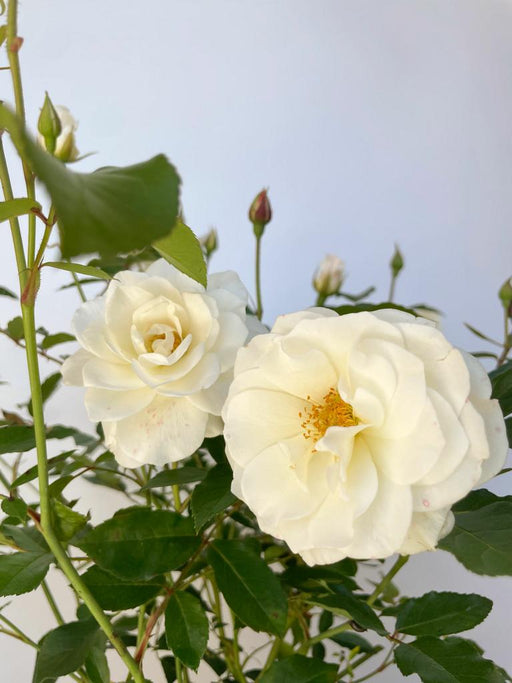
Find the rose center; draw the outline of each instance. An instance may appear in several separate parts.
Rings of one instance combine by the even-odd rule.
[[[147,332],[144,336],[144,346],[149,353],[157,353],[168,356],[181,344],[182,338],[179,333],[168,325],[160,324],[154,324]]]
[[[311,405],[307,405],[302,412],[299,412],[303,434],[306,439],[313,439],[315,442],[322,438],[329,427],[334,426],[341,426],[345,427],[358,425],[358,421],[354,414],[352,406],[341,398],[338,392],[335,388],[330,388],[327,394],[323,397],[322,402]]]

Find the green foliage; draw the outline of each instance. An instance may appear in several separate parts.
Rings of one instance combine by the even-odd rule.
[[[231,492],[231,484],[233,476],[231,468],[227,465],[223,464],[219,464],[209,470],[205,479],[196,486],[192,495],[191,502],[191,509],[196,530],[198,531],[211,521],[214,517],[236,501],[236,497]]]
[[[42,150],[27,134],[20,120],[2,104],[0,110],[0,127],[7,129],[20,155],[28,161],[34,173],[45,185],[56,209],[61,237],[61,251],[65,258],[88,253],[116,254],[142,248],[150,242],[166,235],[174,226],[178,212],[180,180],[174,168],[163,155],[159,155],[146,162],[123,168],[106,167],[89,174],[79,173],[68,170],[65,165]]]
[[[200,600],[188,592],[177,591],[170,598],[165,614],[165,628],[167,643],[178,659],[186,666],[196,670],[206,649],[208,639],[209,623]]]
[[[418,598],[413,598],[408,600],[399,607],[396,630],[415,636],[429,635],[438,636],[456,633],[470,629],[483,621],[492,609],[492,600],[476,594],[461,594],[449,592],[430,592]]]
[[[504,415],[507,416],[512,412],[512,360],[509,360],[498,368],[489,373],[492,385],[492,397],[498,399]]]
[[[207,470],[199,468],[185,466],[174,470],[164,470],[159,472],[142,487],[142,490],[177,485],[181,485],[201,481],[207,476]]]
[[[182,272],[206,287],[207,283],[206,263],[205,263],[203,251],[198,239],[189,227],[185,225],[182,221],[178,219],[173,229],[169,234],[153,243],[153,247],[157,250],[160,255]]]
[[[512,495],[501,498],[484,489],[480,489],[471,493],[454,506],[455,526],[451,533],[439,542],[439,547],[450,552],[468,569],[478,574],[494,576],[503,575],[512,575],[512,536],[510,532],[512,525]]]
[[[57,345],[72,341],[76,341],[74,335],[67,333],[62,332],[60,333],[46,335],[42,341],[41,340],[40,346],[42,349],[47,350]]]
[[[0,202],[0,223],[11,218],[23,215],[29,213],[34,209],[41,209],[41,205],[33,199],[25,198],[18,198],[7,201]]]
[[[64,624],[46,634],[40,643],[40,648],[37,655],[35,668],[32,683],[54,683],[59,677],[74,672],[83,665],[91,652],[97,644],[98,627],[95,621],[88,619]]]
[[[334,587],[334,592],[326,595],[320,596],[315,595],[309,602],[321,606],[325,609],[348,616],[364,629],[370,629],[382,635],[387,633],[384,626],[373,610],[364,600],[353,594],[350,590],[343,586],[339,585]]]
[[[106,654],[106,648],[107,640],[103,632],[97,631],[92,640],[92,644],[88,654],[85,660],[85,669],[91,683],[110,683],[111,679]]]
[[[99,268],[88,265],[84,265],[76,263],[66,262],[44,262],[43,266],[75,273],[89,276],[89,277],[101,280],[110,280],[111,276],[107,273]]]
[[[261,677],[261,683],[334,683],[337,679],[337,665],[328,663],[296,654],[281,661],[275,662],[265,674]]]
[[[228,604],[241,621],[257,631],[266,631],[282,637],[286,629],[287,599],[277,578],[262,559],[244,541],[219,539],[212,542],[207,551],[208,560],[213,569],[218,586]]]
[[[18,552],[6,555],[0,555],[0,595],[4,596],[11,595],[17,595],[29,592],[37,588],[45,577],[51,562],[53,558],[48,552]]]
[[[145,603],[158,595],[164,586],[164,580],[162,576],[157,576],[148,581],[128,582],[104,571],[97,566],[91,566],[82,576],[85,585],[89,588],[102,609],[115,611],[133,608]]]
[[[72,509],[58,500],[53,500],[52,504],[54,516],[54,523],[55,531],[59,539],[63,541],[69,541],[78,531],[84,527],[89,518]]]
[[[0,286],[0,296],[4,296],[10,298],[17,299],[18,297],[14,292],[7,288],[2,286]]]
[[[504,683],[511,679],[490,660],[483,658],[478,648],[470,641],[457,637],[449,637],[444,640],[428,636],[419,638],[411,643],[399,645],[395,652],[395,660],[402,674],[406,676],[416,673],[424,683],[484,683]]]
[[[133,581],[148,580],[162,573],[175,569],[187,561],[200,545],[200,538],[194,535],[192,520],[174,512],[137,507],[120,510],[113,517],[95,528],[77,542],[78,547],[88,554],[101,568],[123,579]]]

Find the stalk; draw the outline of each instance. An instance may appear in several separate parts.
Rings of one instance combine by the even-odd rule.
[[[256,293],[257,305],[256,316],[261,321],[263,312],[261,290],[260,269],[261,271],[261,240],[262,234],[256,234],[256,243],[255,266],[256,288]]]

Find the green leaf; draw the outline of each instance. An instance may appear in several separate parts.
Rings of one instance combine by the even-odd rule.
[[[282,637],[285,633],[287,613],[287,599],[276,576],[259,556],[243,541],[235,540],[214,540],[207,550],[207,558],[213,569],[218,586],[228,604],[241,621],[257,631],[265,631]]]
[[[507,436],[509,447],[511,447],[512,449],[512,417],[509,418],[505,420],[505,421]]]
[[[395,652],[395,660],[401,673],[406,677],[416,672],[424,683],[504,683],[509,680],[499,668],[490,660],[483,658],[473,642],[456,637],[449,637],[443,640],[432,637],[422,637],[410,643],[399,645]]]
[[[17,518],[24,522],[27,517],[27,504],[23,500],[19,498],[13,499],[3,499],[1,506],[3,511],[9,516]]]
[[[194,535],[192,520],[170,511],[134,507],[121,510],[110,519],[102,523],[81,539],[77,545],[103,569],[119,577],[130,580],[148,580],[157,575],[175,569],[187,561],[200,545],[200,538]]]
[[[190,593],[180,591],[173,594],[170,599],[165,614],[165,626],[167,643],[169,647],[183,664],[196,671],[206,649],[208,638],[209,626],[207,618],[200,600]]]
[[[62,163],[48,154],[28,136],[19,118],[2,104],[0,108],[0,127],[8,130],[21,157],[27,160],[33,171],[46,187],[56,209],[61,237],[61,251],[64,258],[87,253],[115,254],[140,249],[169,233],[176,221],[179,205],[179,190],[180,180],[174,168],[162,154],[142,163],[123,168],[106,167],[89,174],[72,172]]]
[[[23,527],[20,527],[8,524],[3,524],[2,529],[6,536],[10,537],[18,547],[30,553],[39,554],[49,554],[50,552],[49,548],[42,534],[34,527],[27,526]]]
[[[84,583],[90,590],[102,609],[113,611],[128,609],[141,605],[153,598],[161,591],[164,585],[163,577],[158,576],[147,582],[130,582],[124,581],[111,574],[102,570],[96,566],[92,566],[81,577]]]
[[[297,654],[280,661],[274,662],[268,671],[261,677],[261,683],[332,683],[337,680],[337,665],[324,662]]]
[[[233,477],[231,466],[222,464],[214,467],[209,471],[204,481],[197,485],[192,494],[191,501],[191,509],[196,530],[198,531],[204,526],[212,520],[215,516],[237,500],[235,496],[231,493],[231,485]]]
[[[207,284],[207,274],[203,251],[198,239],[189,227],[185,225],[182,221],[178,219],[173,229],[169,234],[153,243],[153,247],[169,262],[185,274],[200,283],[206,288]]]
[[[77,273],[98,279],[111,280],[112,278],[108,273],[96,267],[67,262],[45,262],[41,265],[70,272]]]
[[[105,635],[100,630],[94,636],[90,651],[85,660],[85,668],[91,683],[110,683],[111,678],[106,655],[106,648],[107,640]]]
[[[492,385],[492,398],[498,399],[504,415],[506,416],[512,413],[512,360],[509,360],[500,367],[489,373]]]
[[[17,299],[18,297],[16,294],[6,287],[0,286],[0,296],[5,296],[10,298]]]
[[[15,479],[11,486],[11,490],[16,488],[37,478],[38,474],[38,468],[36,464],[28,469]],[[75,452],[73,449],[62,453],[48,460],[48,470],[50,472],[62,462]]]
[[[485,597],[475,594],[461,594],[450,592],[436,592],[432,591],[418,598],[411,598],[399,607],[396,628],[400,632],[418,636],[425,635],[438,636],[456,633],[470,629],[483,621],[492,609],[492,601]]]
[[[375,653],[381,650],[381,646],[374,645],[357,633],[346,631],[330,637],[329,639],[341,646],[350,650],[357,648],[359,652],[367,654],[368,653]]]
[[[176,485],[181,485],[201,481],[207,476],[207,470],[199,468],[185,466],[183,467],[172,470],[165,470],[158,473],[143,486],[141,490]]]
[[[0,454],[14,453],[21,452],[25,452],[35,448],[35,440],[33,427],[21,425],[9,425],[0,427]]]
[[[0,595],[4,596],[9,595],[17,595],[31,591],[37,588],[46,575],[52,558],[51,554],[36,552],[19,552],[0,556]]]
[[[175,683],[177,675],[176,670],[176,661],[174,657],[170,656],[164,656],[166,657],[161,657],[160,661],[166,678],[167,683]]]
[[[0,222],[8,220],[11,218],[31,213],[32,209],[41,210],[41,205],[33,199],[25,198],[16,198],[11,200],[0,202]]]
[[[393,309],[402,311],[418,317],[418,315],[412,308],[408,308],[400,305],[388,302],[383,302],[378,304],[362,303],[352,305],[350,304],[334,307],[328,307],[335,311],[340,315],[343,315],[351,313],[367,311],[371,312],[383,309]]]
[[[21,316],[17,316],[8,322],[6,330],[9,337],[16,341],[23,339],[24,335],[23,322]]]
[[[40,345],[41,348],[46,350],[60,344],[68,342],[75,341],[76,338],[72,335],[67,333],[62,332],[60,333],[47,335],[41,342]]]
[[[512,527],[512,495],[501,498],[484,489],[480,489],[471,493],[454,506],[455,526],[451,533],[439,542],[439,547],[450,552],[468,569],[478,574],[494,576],[503,575],[512,575],[512,535],[509,531]]]
[[[336,613],[346,614],[354,620],[357,624],[365,629],[369,629],[374,631],[381,635],[386,635],[386,629],[371,607],[363,600],[343,586],[339,585],[334,587],[334,593],[321,596],[314,596],[308,601],[312,604],[319,605]]]
[[[78,531],[84,527],[89,518],[67,506],[58,500],[53,500],[52,505],[54,517],[55,532],[60,540],[67,541],[71,539]]]
[[[48,400],[58,387],[59,384],[62,377],[61,373],[58,372],[51,375],[45,379],[41,385],[41,389],[43,404]],[[28,406],[29,413],[33,416],[32,400],[30,400]]]
[[[32,683],[54,683],[59,677],[74,672],[84,664],[87,657],[96,643],[98,627],[95,621],[89,619],[65,624],[51,631],[42,638],[37,658]]]

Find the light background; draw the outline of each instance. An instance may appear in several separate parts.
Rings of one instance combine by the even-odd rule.
[[[219,230],[221,249],[212,262],[213,270],[235,268],[252,289],[253,243],[246,212],[251,199],[263,187],[268,185],[275,216],[265,235],[263,249],[263,289],[266,321],[314,302],[309,280],[317,262],[329,251],[338,254],[348,264],[346,290],[356,292],[373,283],[379,287],[375,300],[385,299],[389,283],[388,261],[397,241],[406,257],[406,268],[398,283],[397,297],[405,304],[426,302],[444,309],[443,328],[452,342],[474,351],[486,347],[463,328],[464,320],[501,339],[502,321],[496,290],[512,272],[512,2],[501,0],[194,0],[108,1],[24,0],[20,13],[20,34],[26,39],[21,54],[28,119],[33,130],[46,89],[55,103],[67,104],[79,120],[78,145],[81,152],[98,151],[80,164],[79,170],[134,163],[163,151],[175,163],[183,179],[183,201],[187,222],[200,234],[214,224]],[[471,576],[444,552],[415,556],[401,574],[402,591],[416,596],[434,588],[481,592],[496,601],[492,614],[473,634],[488,656],[512,670],[510,642],[510,581]],[[66,330],[77,300],[73,291],[55,294],[65,277],[45,274],[39,299],[38,321],[53,331]],[[3,406],[12,407],[28,395],[22,354],[6,339],[0,338],[1,376],[11,384],[0,388]],[[30,682],[34,653],[3,636],[0,640],[0,678],[3,683]],[[54,625],[47,607],[30,594],[16,601],[10,611],[35,639]],[[48,420],[87,425],[79,390],[64,390],[48,407]],[[0,236],[1,284],[16,288],[9,232],[5,224]],[[96,522],[111,513],[111,506],[97,490],[87,488],[80,509],[90,509]],[[1,326],[16,313],[14,303],[1,300]],[[1,99],[11,100],[8,71],[0,72]],[[510,474],[493,483],[494,492],[510,493]],[[392,683],[400,678],[392,669],[375,680]],[[155,683],[165,680],[162,675],[152,674]],[[18,197],[24,194],[18,175]],[[208,672],[201,681],[214,680]]]

